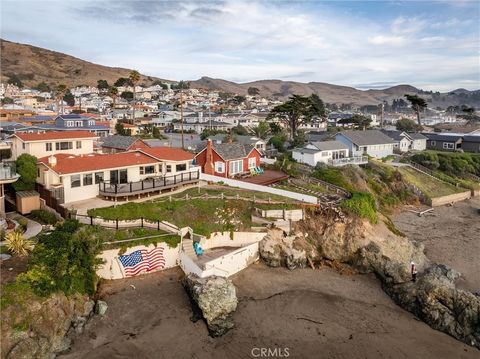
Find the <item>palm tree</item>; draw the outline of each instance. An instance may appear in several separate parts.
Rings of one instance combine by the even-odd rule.
[[[405,98],[409,101],[413,109],[417,116],[417,122],[420,127],[421,125],[420,116],[420,112],[427,108],[427,102],[422,98],[416,95],[414,95],[404,94]]]
[[[116,100],[118,96],[118,88],[114,86],[110,86],[108,90],[108,94],[112,99],[112,110],[116,109],[115,108],[116,102]]]
[[[267,137],[270,133],[270,128],[269,124],[265,121],[261,121],[257,126],[250,128],[250,132],[255,136],[262,139],[266,139]]]
[[[136,94],[135,87],[138,82],[140,79],[140,74],[138,71],[134,70],[130,72],[129,77],[131,84],[132,82],[133,90],[133,106],[132,125],[135,120],[135,110]]]
[[[67,89],[66,85],[62,84],[61,84],[59,85],[58,85],[55,91],[55,97],[59,103],[60,104],[59,108],[61,109],[61,114],[63,114],[63,99],[67,91]]]
[[[5,240],[5,244],[8,250],[17,255],[22,256],[26,256],[33,248],[33,242],[25,238],[21,232],[17,231],[12,231],[6,235]]]

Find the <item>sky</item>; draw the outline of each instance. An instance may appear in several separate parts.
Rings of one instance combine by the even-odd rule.
[[[410,84],[426,90],[447,91],[459,88],[480,89],[480,0],[422,1],[204,1],[82,0],[44,1],[1,0],[1,37],[6,40],[33,45],[61,52],[99,64],[136,69],[145,74],[172,80],[193,80],[206,76],[238,82],[246,82],[264,79],[307,82],[324,82],[364,89],[389,87],[398,84]]]

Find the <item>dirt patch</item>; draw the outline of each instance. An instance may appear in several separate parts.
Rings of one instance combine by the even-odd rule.
[[[3,285],[14,281],[18,274],[26,271],[27,267],[27,257],[13,256],[7,260],[0,260],[0,269],[1,273],[0,280],[1,285]]]
[[[411,239],[424,243],[427,257],[434,262],[446,264],[463,274],[458,283],[459,288],[475,292],[480,291],[479,261],[480,255],[480,215],[477,211],[480,207],[480,198],[477,197],[466,201],[458,202],[451,206],[445,206],[437,207],[432,211],[420,217],[416,214],[408,211],[409,207],[392,217],[394,224]]]
[[[135,278],[106,283],[100,292],[110,305],[105,318],[95,317],[87,326],[86,333],[76,338],[71,352],[62,358],[105,358],[134,356],[141,358],[252,358],[256,348],[288,349],[290,358],[336,358],[359,357],[377,358],[394,357],[445,358],[473,358],[478,355],[478,351],[440,332],[433,330],[394,304],[382,290],[378,281],[371,275],[353,275],[343,276],[327,268],[314,270],[308,269],[291,271],[281,268],[272,269],[258,263],[232,277],[238,291],[239,305],[234,317],[236,327],[221,338],[210,338],[205,325],[201,320],[194,323],[190,320],[192,312],[188,298],[180,283],[182,272],[177,268]]]

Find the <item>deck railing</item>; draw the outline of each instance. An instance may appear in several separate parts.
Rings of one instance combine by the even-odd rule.
[[[348,157],[337,159],[335,159],[329,160],[329,164],[333,166],[342,166],[352,164],[358,164],[356,165],[364,164],[368,163],[368,157],[366,156],[355,156],[353,157]]]
[[[105,195],[125,195],[149,192],[162,189],[163,188],[171,188],[177,185],[194,182],[200,180],[200,172],[198,168],[192,171],[161,177],[152,177],[140,181],[124,183],[111,183],[108,181],[99,182],[99,193]]]
[[[1,162],[0,167],[0,180],[9,180],[14,179],[19,177],[19,176],[16,172],[15,162]]]

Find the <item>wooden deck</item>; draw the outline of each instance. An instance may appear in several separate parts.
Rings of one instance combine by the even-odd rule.
[[[267,170],[265,170],[265,172],[261,174],[257,175],[254,175],[246,178],[240,179],[238,180],[242,181],[255,184],[267,186],[286,179],[290,176],[281,171]]]

